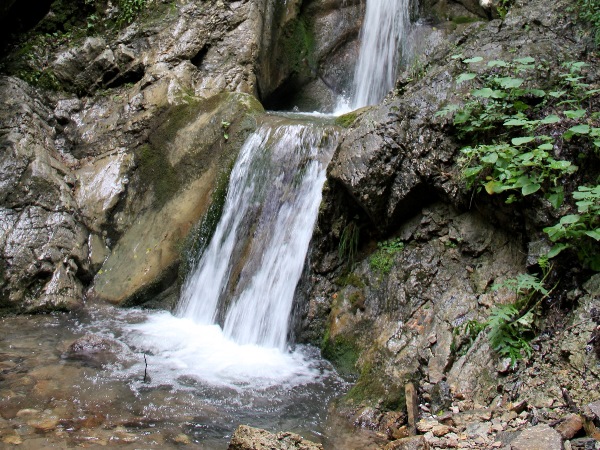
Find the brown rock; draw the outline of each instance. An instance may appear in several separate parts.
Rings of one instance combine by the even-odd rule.
[[[574,437],[583,427],[583,421],[581,417],[577,414],[568,414],[563,420],[563,421],[556,426],[555,429],[562,437],[564,439],[570,439]]]
[[[418,400],[417,395],[416,388],[413,383],[407,383],[405,387],[406,406],[407,406],[408,423],[409,435],[416,435],[416,424],[419,413],[418,410]]]
[[[434,436],[439,437],[445,436],[447,434],[451,431],[450,427],[444,425],[440,425],[442,424],[434,426],[431,430]]]
[[[387,444],[384,448],[384,450],[429,450],[430,446],[429,445],[423,436],[413,436],[410,437],[394,441]]]

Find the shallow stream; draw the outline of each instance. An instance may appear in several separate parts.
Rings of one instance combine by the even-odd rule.
[[[199,326],[165,312],[120,309],[97,305],[75,314],[5,317],[0,322],[0,445],[16,445],[20,448],[68,448],[78,446],[89,448],[181,448],[225,449],[233,431],[240,423],[276,431],[294,431],[309,439],[327,444],[327,448],[351,448],[339,441],[345,432],[327,422],[328,403],[347,389],[347,385],[318,354],[315,348],[300,346],[290,353],[248,345],[238,345],[226,340],[217,326]]]

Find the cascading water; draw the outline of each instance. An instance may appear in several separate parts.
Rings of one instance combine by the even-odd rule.
[[[366,12],[360,35],[361,43],[358,62],[356,66],[354,78],[353,95],[350,107],[354,109],[375,104],[382,100],[393,87],[396,79],[397,70],[400,60],[408,57],[410,45],[408,37],[410,25],[410,0],[367,0]]]
[[[221,220],[209,245],[203,254],[195,271],[185,284],[178,315],[203,324],[215,323],[222,314],[225,335],[240,344],[253,344],[285,350],[289,320],[295,288],[300,276],[320,203],[322,186],[325,180],[325,170],[336,144],[336,131],[311,123],[290,123],[287,119],[285,124],[263,125],[244,144],[230,178],[229,189]]]

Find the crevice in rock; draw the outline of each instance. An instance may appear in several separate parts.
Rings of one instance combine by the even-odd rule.
[[[204,59],[209,51],[210,47],[207,42],[190,60],[191,63],[198,68],[200,68]]]
[[[106,73],[103,78],[103,83],[106,88],[114,88],[122,86],[126,84],[134,84],[140,81],[144,77],[145,73],[145,69],[142,64],[138,64],[128,68],[125,72],[118,72],[115,74],[111,72]]]

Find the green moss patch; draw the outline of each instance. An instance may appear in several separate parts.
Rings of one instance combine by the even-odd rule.
[[[356,367],[356,363],[358,359],[359,353],[357,345],[349,338],[341,336],[336,336],[335,338],[331,338],[329,329],[327,330],[321,345],[322,356],[330,361],[341,375],[344,376],[356,375],[358,372]]]

